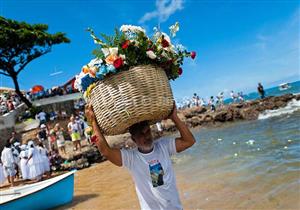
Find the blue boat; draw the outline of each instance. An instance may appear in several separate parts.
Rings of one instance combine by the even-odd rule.
[[[49,209],[60,206],[68,203],[72,201],[73,197],[74,189],[74,175],[75,171],[71,171],[62,175],[43,181],[36,183],[22,186],[18,187],[14,187],[4,191],[0,191],[0,209],[3,210],[38,210]]]

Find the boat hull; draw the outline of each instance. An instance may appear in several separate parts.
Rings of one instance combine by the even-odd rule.
[[[34,192],[30,194],[5,203],[0,205],[0,209],[7,210],[16,210],[20,209],[24,210],[25,209],[35,210],[50,209],[62,205],[66,204],[72,201],[74,192],[74,173],[60,180],[51,185],[48,186],[38,191]]]

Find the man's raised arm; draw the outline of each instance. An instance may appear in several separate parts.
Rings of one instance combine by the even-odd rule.
[[[189,129],[179,118],[177,114],[177,109],[175,105],[174,104],[174,108],[172,112],[169,117],[175,124],[176,127],[179,131],[181,136],[175,140],[176,150],[178,153],[183,151],[190,147],[195,143],[195,139],[193,135]]]
[[[121,151],[118,149],[110,148],[108,144],[97,123],[96,118],[92,109],[91,105],[87,105],[86,107],[86,111],[85,112],[87,117],[91,123],[94,131],[97,138],[96,145],[101,154],[106,157],[109,161],[118,166],[122,166],[122,162]]]

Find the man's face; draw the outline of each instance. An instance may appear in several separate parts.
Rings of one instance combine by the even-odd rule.
[[[133,141],[136,143],[138,148],[143,152],[150,152],[152,150],[153,146],[153,140],[150,127],[148,124],[147,126],[143,127],[143,129],[137,132],[133,135],[132,136]]]

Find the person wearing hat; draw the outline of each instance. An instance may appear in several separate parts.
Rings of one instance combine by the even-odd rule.
[[[19,154],[20,160],[20,167],[23,181],[24,180],[30,179],[29,178],[29,166],[25,163],[27,163],[28,156],[28,152],[27,147],[26,145],[22,145],[20,146],[21,150],[20,155]]]
[[[38,149],[34,146],[34,142],[33,141],[29,141],[28,144],[29,148],[28,153],[28,160],[27,158],[26,164],[28,164],[29,168],[29,179],[39,181],[41,180],[43,172],[44,172],[42,167],[41,164],[41,158]]]
[[[48,130],[46,125],[45,124],[41,124],[40,126],[40,130],[38,132],[37,137],[39,140],[45,147],[46,148],[48,149],[49,147],[48,134]]]
[[[15,167],[15,163],[11,147],[11,144],[8,140],[1,154],[1,160],[3,164],[4,169],[4,173],[5,177],[7,177],[9,183],[11,183],[11,186],[14,186],[14,181],[16,173]]]

